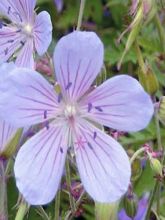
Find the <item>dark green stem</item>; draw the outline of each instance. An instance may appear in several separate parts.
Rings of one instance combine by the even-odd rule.
[[[7,196],[6,181],[5,175],[4,162],[3,160],[0,160],[0,220],[6,220],[8,219],[7,204]]]
[[[67,157],[66,162],[66,181],[69,194],[70,205],[71,207],[72,212],[75,212],[76,208],[75,210],[75,202],[73,196],[71,194],[71,178],[70,167],[69,160]]]
[[[60,218],[60,197],[61,193],[60,190],[59,190],[56,195],[55,204],[55,215],[54,220],[59,220]]]

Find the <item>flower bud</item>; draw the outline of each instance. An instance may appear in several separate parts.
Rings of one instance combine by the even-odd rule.
[[[159,160],[154,158],[150,158],[150,165],[155,174],[155,175],[159,175],[162,176],[162,166]]]
[[[117,214],[119,202],[111,203],[107,204],[109,203],[100,203],[96,202],[95,205],[95,216],[96,220],[104,220],[115,219],[113,220],[117,219]]]
[[[128,193],[124,196],[123,205],[124,203],[124,208],[125,210],[127,215],[131,218],[135,217],[135,216],[137,212],[138,203],[138,199],[136,195],[137,194],[131,193],[132,194]]]
[[[160,120],[164,125],[165,123],[165,96],[161,97],[158,111],[158,115]]]
[[[159,88],[158,80],[157,79],[151,68],[147,65],[146,64],[145,72],[141,69],[143,68],[139,68],[138,72],[139,80],[143,87],[144,87],[145,91],[151,95],[155,94]]]
[[[15,152],[17,148],[17,146],[20,140],[23,130],[24,129],[18,129],[16,133],[11,139],[5,147],[3,151],[1,152],[0,153],[0,157],[7,159],[11,157]]]

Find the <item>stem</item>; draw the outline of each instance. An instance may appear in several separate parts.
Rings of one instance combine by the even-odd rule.
[[[71,207],[72,212],[75,212],[76,208],[75,210],[75,202],[73,196],[71,194],[71,180],[70,167],[68,157],[66,160],[66,181],[69,194],[70,205]]]
[[[143,152],[145,151],[145,148],[141,148],[137,150],[133,155],[130,160],[131,165],[137,157]]]
[[[54,220],[59,220],[60,218],[60,193],[61,195],[60,189],[57,193],[55,203],[55,215]]]
[[[4,161],[2,160],[0,160],[0,219],[2,220],[6,220],[8,219],[7,204],[7,197],[6,182],[5,176]]]
[[[158,150],[162,151],[161,150],[163,149],[163,156],[164,154],[164,150],[162,147],[161,137],[160,128],[159,120],[158,115],[158,108],[156,108],[155,113],[155,120],[156,132],[157,138]],[[160,194],[161,194],[160,190],[161,186],[160,188],[160,184],[158,181],[158,185],[156,195],[157,201],[156,210],[159,217],[160,209]],[[163,165],[163,161],[164,159],[162,159],[162,163]],[[156,100],[154,97],[155,101],[156,101]],[[164,156],[162,157],[164,158]]]
[[[160,182],[157,180],[154,187],[153,191],[150,197],[149,203],[147,211],[146,220],[150,220],[149,219],[151,209],[154,199],[155,195],[157,199],[157,206],[156,204],[157,209],[157,211],[156,209],[158,216],[160,212]],[[158,116],[158,109],[156,109],[155,114],[155,120],[156,132],[157,138],[158,150],[162,150],[162,144],[161,140],[160,127]],[[165,157],[163,156],[162,160],[162,165]],[[164,149],[163,151],[163,155],[164,155]],[[156,101],[155,99],[154,97],[154,101]]]
[[[85,193],[85,191],[83,190],[80,196],[75,205],[76,209],[75,212],[69,211],[65,218],[65,220],[69,220],[73,219],[75,213],[77,209],[81,203],[82,201],[82,199]]]
[[[156,181],[153,191],[150,197],[149,203],[146,216],[145,220],[150,220],[150,219],[149,216],[150,218],[150,213],[151,209],[154,199],[156,193],[159,185],[159,183],[160,182]]]
[[[18,211],[16,215],[15,220],[23,220],[27,212],[28,208],[27,204],[24,202],[22,202],[19,207]]]
[[[77,26],[77,30],[80,30],[82,23],[83,14],[85,5],[85,0],[81,0],[79,13]]]
[[[146,74],[146,69],[143,57],[139,46],[136,40],[135,43],[135,47],[138,61],[139,65],[141,68],[144,74],[145,72]]]
[[[160,21],[158,14],[157,13],[154,17],[155,23],[157,27],[159,35],[160,41],[163,51],[164,53],[165,51],[165,32]]]

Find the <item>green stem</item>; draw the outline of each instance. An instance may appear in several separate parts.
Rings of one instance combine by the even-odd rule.
[[[145,220],[150,220],[150,215],[151,209],[154,199],[156,193],[159,185],[159,183],[160,182],[156,181],[153,191],[150,197],[149,203],[146,216]]]
[[[70,166],[68,158],[66,160],[66,181],[69,194],[70,205],[71,207],[72,212],[75,212],[76,208],[75,210],[75,202],[73,196],[72,197],[70,190],[71,192],[71,179]]]
[[[28,209],[28,205],[24,202],[22,202],[19,207],[18,211],[16,215],[15,220],[23,220],[26,214]]]
[[[54,220],[59,220],[60,218],[60,198],[61,194],[60,189],[57,193],[55,201],[55,215]]]
[[[160,182],[157,180],[154,187],[153,191],[150,197],[149,203],[147,211],[146,220],[150,219],[149,218],[149,214],[150,216],[151,209],[154,199],[155,195],[156,196],[157,202],[156,206],[157,210],[156,209],[158,216],[160,212]],[[158,115],[158,109],[156,109],[155,112],[155,122],[156,130],[157,140],[158,150],[162,150],[163,149],[162,146],[161,138],[160,127]],[[164,155],[162,159],[162,165],[164,160]],[[163,151],[163,156],[164,154],[164,149]],[[155,101],[156,101],[155,97],[154,100]]]
[[[80,30],[82,23],[83,14],[85,6],[85,0],[81,0],[79,13],[77,26],[77,30]]]
[[[6,184],[5,173],[4,164],[3,160],[0,160],[0,219],[2,220],[6,220],[8,219],[7,204],[7,193]]]
[[[160,41],[163,51],[164,53],[165,51],[165,32],[163,28],[163,26],[160,21],[158,14],[157,13],[154,17],[155,23],[158,30]]]
[[[133,155],[130,160],[131,165],[137,157],[143,152],[145,151],[145,148],[141,148],[137,150]]]
[[[85,191],[83,191],[80,196],[75,205],[76,209],[75,212],[69,211],[67,214],[65,218],[65,220],[69,220],[73,219],[75,213],[82,201],[83,197],[85,193]]]

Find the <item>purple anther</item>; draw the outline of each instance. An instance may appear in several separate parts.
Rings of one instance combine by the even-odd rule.
[[[23,47],[25,43],[26,42],[21,41],[20,42]]]
[[[46,129],[47,128],[48,131],[49,127],[49,121],[46,121],[45,124]]]
[[[8,43],[13,43],[15,41],[11,39],[12,40],[8,40]]]
[[[8,53],[8,49],[7,47],[4,51],[5,55],[9,54]]]
[[[93,150],[93,148],[91,144],[92,143],[87,142],[89,143],[87,143],[90,149]]]
[[[95,140],[97,136],[97,132],[94,132],[93,137],[94,141]]]
[[[99,106],[95,106],[95,109],[101,112],[103,112],[102,108]]]
[[[10,14],[11,8],[9,5],[7,13]]]
[[[72,82],[69,82],[65,88],[65,90],[71,89],[69,88],[72,86]]]
[[[89,113],[92,109],[92,103],[88,103],[88,111]]]
[[[63,149],[64,148],[60,147],[60,152],[63,153]]]
[[[62,94],[60,92],[58,95],[58,103],[60,103],[62,99]]]
[[[47,110],[45,110],[44,113],[44,119],[48,118],[47,117]]]

